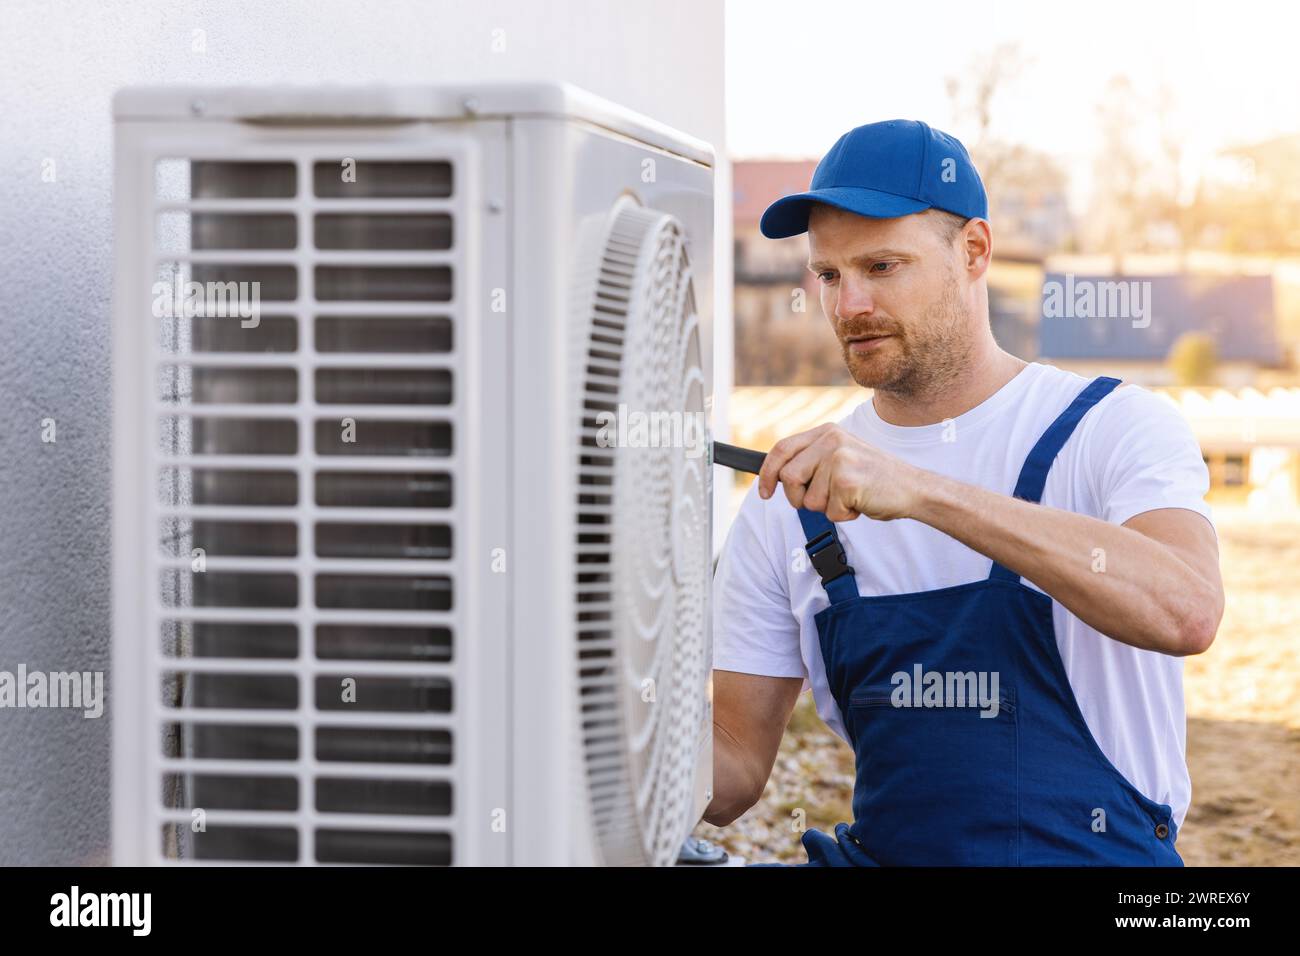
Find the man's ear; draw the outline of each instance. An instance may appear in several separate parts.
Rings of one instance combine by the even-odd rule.
[[[969,221],[963,228],[960,239],[964,267],[972,278],[982,277],[987,271],[991,262],[992,246],[991,228],[987,220],[975,218]]]

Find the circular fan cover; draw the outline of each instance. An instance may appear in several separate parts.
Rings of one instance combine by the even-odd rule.
[[[698,323],[682,226],[675,218],[622,199],[611,214],[594,284],[590,321],[584,341],[578,515],[578,660],[585,765],[601,858],[606,864],[672,864],[691,825],[695,765],[706,708],[708,669],[708,450]]]

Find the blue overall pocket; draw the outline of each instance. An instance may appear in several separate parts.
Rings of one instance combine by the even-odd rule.
[[[1010,866],[1019,864],[1018,733],[1014,688],[1002,688],[993,702],[925,706],[908,697],[898,706],[893,684],[860,687],[850,696],[850,728],[857,759],[853,831],[869,854],[883,865],[965,865]]]

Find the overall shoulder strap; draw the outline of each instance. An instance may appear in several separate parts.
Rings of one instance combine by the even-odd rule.
[[[835,526],[823,513],[800,508],[798,515],[807,540],[805,548],[813,566],[820,576],[822,584],[833,604],[859,597],[853,568],[849,564]]]
[[[1037,503],[1041,499],[1047,475],[1054,460],[1086,412],[1120,384],[1120,380],[1112,377],[1101,376],[1089,383],[1046,430],[1028,454],[1020,473],[1012,496]],[[990,573],[990,579],[1018,581],[1020,576],[995,562]]]

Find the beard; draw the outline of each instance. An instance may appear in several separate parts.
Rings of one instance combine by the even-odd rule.
[[[919,322],[903,324],[888,318],[859,325],[846,324],[837,328],[845,363],[854,381],[861,387],[888,392],[905,399],[935,394],[960,375],[966,365],[972,335],[967,311],[960,299],[955,276],[954,281],[946,283],[940,297],[925,310]],[[871,352],[853,352],[847,339],[854,336],[886,333],[893,337]]]

